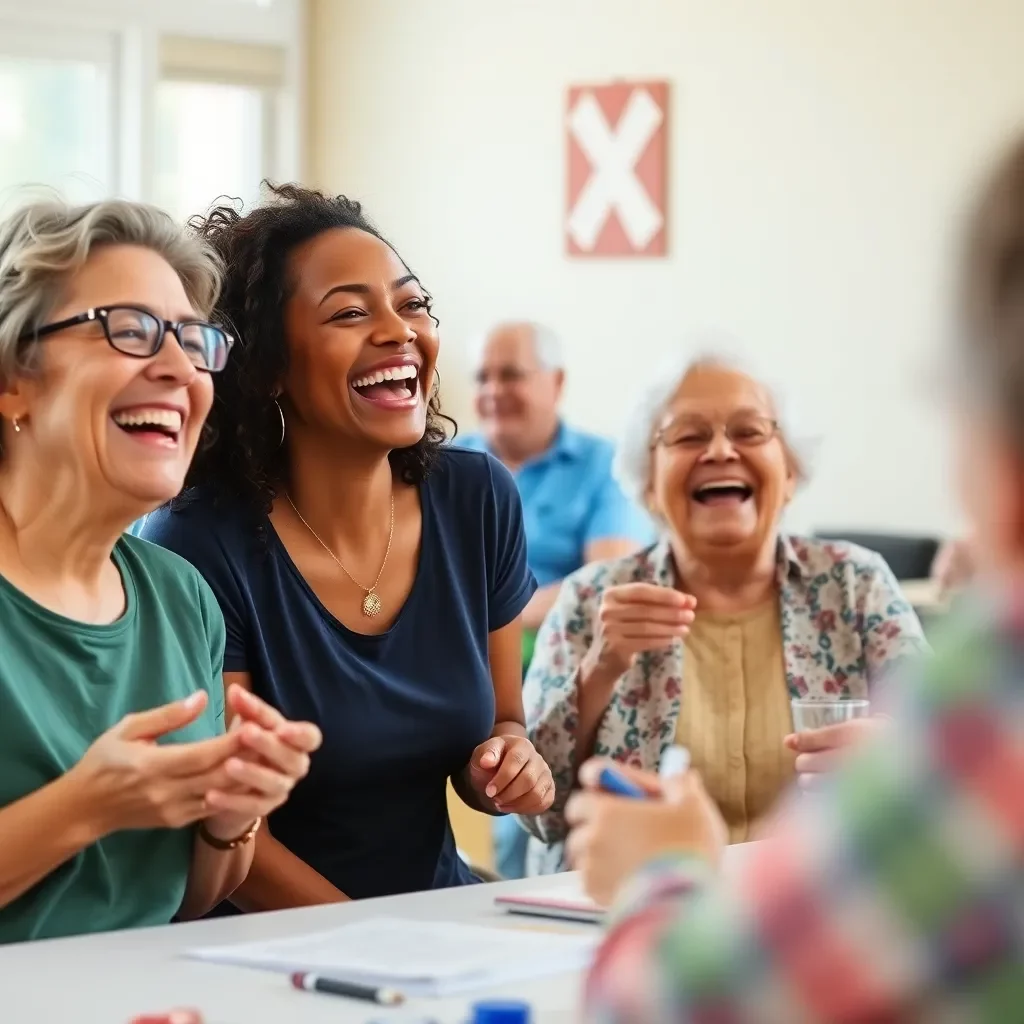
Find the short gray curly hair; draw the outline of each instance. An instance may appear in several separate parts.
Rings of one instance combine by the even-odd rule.
[[[559,370],[565,368],[564,352],[559,335],[551,328],[537,321],[506,320],[494,324],[487,330],[472,336],[468,349],[473,365],[477,365],[481,362],[488,339],[499,330],[514,328],[525,328],[530,334],[535,356],[540,366],[547,370]]]
[[[62,289],[68,277],[83,266],[97,246],[124,244],[148,248],[162,256],[179,275],[187,295],[199,315],[207,317],[215,305],[221,282],[221,262],[208,246],[176,223],[169,214],[153,206],[121,200],[109,200],[73,207],[60,199],[53,198],[26,203],[0,223],[0,383],[33,368],[37,347],[31,332],[44,325],[60,301]]]
[[[805,483],[809,477],[817,445],[817,439],[799,433],[793,403],[769,368],[758,365],[758,361],[716,342],[709,346],[700,345],[681,355],[677,353],[637,398],[617,447],[614,465],[615,476],[625,492],[643,506],[649,491],[654,433],[670,401],[689,372],[698,367],[712,366],[738,371],[766,388],[771,398],[783,442],[795,467],[799,483]]]

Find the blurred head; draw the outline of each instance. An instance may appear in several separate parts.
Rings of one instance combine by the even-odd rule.
[[[971,214],[962,265],[959,317],[953,378],[959,403],[958,460],[962,499],[972,522],[980,564],[986,569],[1020,569],[1024,561],[1024,139],[1018,141],[992,174]]]
[[[478,351],[475,371],[476,391],[475,404],[482,431],[489,445],[497,452],[523,458],[540,453],[550,442],[557,426],[558,406],[564,381],[563,360],[557,336],[547,328],[534,323],[503,323],[492,329],[483,339]]]
[[[50,482],[69,472],[85,503],[123,502],[129,519],[170,499],[180,491],[212,402],[213,388],[207,362],[227,358],[228,335],[204,322],[211,312],[219,284],[219,263],[200,241],[187,236],[166,213],[149,206],[115,200],[75,208],[54,200],[23,206],[0,226],[0,458],[12,474],[44,466]]]
[[[804,460],[798,453],[785,423],[778,394],[761,378],[743,367],[743,362],[724,355],[712,354],[683,361],[672,373],[660,375],[636,407],[617,457],[617,473],[624,487],[666,527],[678,549],[697,561],[755,557],[777,538],[781,515],[806,473]]]
[[[419,279],[365,216],[357,202],[292,185],[272,187],[269,201],[244,216],[231,207],[218,207],[193,225],[224,259],[226,274],[218,311],[239,338],[231,364],[217,382],[217,402],[211,422],[218,432],[215,444],[198,458],[190,482],[254,499],[267,510],[277,489],[288,481],[288,454],[296,445],[322,442],[364,459],[388,457],[403,479],[416,483],[425,475],[445,437],[435,386],[439,340],[430,298]],[[287,425],[282,444],[282,414]]]

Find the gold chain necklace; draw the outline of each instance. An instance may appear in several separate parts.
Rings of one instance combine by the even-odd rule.
[[[373,584],[368,588],[356,581],[330,547],[317,534],[301,515],[287,492],[285,496],[296,515],[309,532],[327,552],[342,570],[352,583],[365,593],[361,606],[363,614],[368,617],[375,617],[380,613],[382,605],[376,590],[386,564],[392,542],[394,529],[394,494],[392,490],[391,499],[391,512],[389,536],[386,551],[379,571]]]

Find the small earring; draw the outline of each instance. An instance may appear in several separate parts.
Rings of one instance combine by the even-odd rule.
[[[15,433],[21,433],[21,427],[19,421],[17,417],[12,419],[12,426]]]
[[[286,432],[286,423],[282,408],[276,397],[274,403],[280,416],[281,435],[278,447],[279,449],[284,443]]]

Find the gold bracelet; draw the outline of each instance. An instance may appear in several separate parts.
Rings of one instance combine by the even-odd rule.
[[[224,840],[212,835],[207,828],[205,822],[199,822],[199,835],[204,842],[215,849],[222,851],[233,850],[251,841],[259,829],[263,818],[258,817],[246,832],[231,840]]]

